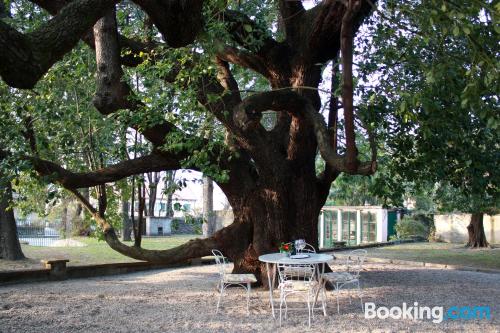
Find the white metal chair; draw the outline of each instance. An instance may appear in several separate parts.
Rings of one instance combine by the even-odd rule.
[[[220,278],[217,285],[217,288],[220,292],[217,304],[216,314],[218,313],[220,304],[224,293],[227,287],[233,285],[241,286],[242,288],[246,289],[247,293],[247,312],[249,315],[249,306],[251,287],[251,283],[257,282],[256,277],[252,274],[232,274],[226,272],[227,267],[227,260],[225,256],[217,249],[213,249],[212,252],[215,258],[219,271]]]
[[[279,285],[280,295],[280,327],[282,322],[282,318],[283,304],[285,307],[285,320],[287,317],[288,308],[287,301],[287,297],[298,294],[302,294],[305,298],[307,304],[308,316],[308,325],[311,326],[311,317],[314,317],[314,309],[316,296],[319,291],[320,285],[317,279],[317,269],[315,264],[278,264],[277,267],[280,281]],[[323,289],[322,294],[322,307],[325,317],[326,315],[326,311],[325,294]]]
[[[311,244],[305,243],[305,247],[302,249],[296,249],[296,254],[303,254],[316,253],[316,249]],[[318,271],[317,272],[317,277],[320,276],[319,267],[317,266]]]
[[[364,310],[362,296],[362,292],[360,286],[360,272],[366,257],[367,251],[362,249],[352,250],[346,260],[346,272],[332,272],[323,274],[322,278],[323,280],[323,286],[328,282],[332,283],[335,287],[338,313],[340,313],[339,308],[339,293],[341,288],[347,285],[352,285],[357,286],[358,291],[358,295],[360,299],[361,305],[362,310]],[[349,299],[351,303],[351,296],[349,293]]]
[[[297,253],[315,253],[317,252],[313,245],[306,243],[305,247],[303,249],[299,250],[297,248]]]

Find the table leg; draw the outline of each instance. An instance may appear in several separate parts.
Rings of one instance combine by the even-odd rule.
[[[266,267],[268,278],[269,293],[270,299],[270,303],[272,311],[273,318],[275,318],[274,306],[273,295],[274,286],[275,272],[275,265],[273,265],[273,268],[272,277],[271,279],[271,274],[270,263],[266,262]]]
[[[325,282],[322,277],[324,273],[326,263],[322,263],[322,268],[320,273],[319,265],[315,266],[317,267],[318,279],[318,288],[316,292],[313,305],[313,310],[318,300],[319,292],[323,289],[321,288],[325,288]],[[322,304],[324,315],[325,317],[326,315],[326,309],[325,309]]]

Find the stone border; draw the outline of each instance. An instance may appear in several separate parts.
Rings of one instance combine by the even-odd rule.
[[[115,263],[96,265],[74,266],[59,265],[59,266],[52,265],[46,268],[22,270],[0,271],[0,286],[19,283],[52,281],[68,279],[85,278],[101,276],[123,274],[149,270],[169,268],[175,268],[212,263],[214,259],[208,258],[198,258],[175,264],[158,264],[146,262]]]
[[[384,263],[388,263],[400,265],[417,266],[444,269],[479,272],[485,273],[500,274],[500,270],[494,269],[482,268],[466,266],[457,265],[449,264],[441,264],[428,262],[412,261],[406,260],[392,259],[372,257],[367,256],[365,260],[367,262]],[[334,253],[336,258],[341,259],[346,259],[350,256],[348,254],[344,254]]]

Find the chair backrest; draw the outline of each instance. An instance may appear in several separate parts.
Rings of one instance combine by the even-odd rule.
[[[211,251],[215,258],[216,263],[218,267],[221,278],[226,274],[226,268],[227,262],[226,258],[222,253],[221,251],[216,249],[212,249],[212,251]]]
[[[280,283],[285,283],[288,281],[299,281],[310,282],[315,280],[316,271],[316,266],[312,264],[279,264],[277,265]]]
[[[363,264],[366,258],[367,252],[366,250],[362,249],[358,249],[350,252],[349,255],[346,260],[347,271],[351,273],[355,278],[359,277],[360,272],[362,269]]]
[[[317,252],[313,245],[306,243],[305,247],[301,250],[297,250],[297,253],[315,253]]]

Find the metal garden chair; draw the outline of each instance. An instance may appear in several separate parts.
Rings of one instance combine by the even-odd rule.
[[[311,326],[311,317],[314,317],[314,309],[317,292],[319,292],[320,284],[317,279],[317,269],[315,264],[278,264],[277,267],[279,275],[280,305],[280,327],[282,322],[283,305],[285,308],[285,320],[287,317],[288,307],[287,302],[287,298],[292,295],[302,294],[304,297],[307,304],[308,316],[308,325]],[[325,293],[323,289],[322,294],[322,308],[325,316],[326,314]]]
[[[297,250],[297,253],[306,253],[304,254],[311,253],[315,253],[317,252],[313,245],[306,243],[304,248],[300,250]]]
[[[217,289],[219,290],[219,295],[217,305],[216,314],[218,313],[220,304],[223,296],[228,286],[235,285],[240,286],[247,290],[247,312],[249,315],[249,306],[251,287],[251,283],[257,282],[256,277],[252,274],[232,274],[226,272],[227,268],[227,259],[218,249],[213,249],[212,253],[214,256],[219,270],[219,274],[220,278],[217,285]]]
[[[357,286],[358,291],[358,295],[360,299],[361,305],[362,310],[364,310],[362,296],[362,292],[360,286],[360,273],[368,251],[361,249],[351,251],[349,255],[346,260],[346,272],[332,272],[323,274],[322,278],[323,280],[323,286],[328,282],[332,283],[335,287],[337,303],[337,308],[339,314],[339,295],[340,289],[345,286],[352,285]],[[349,293],[349,299],[351,303],[351,296]]]

